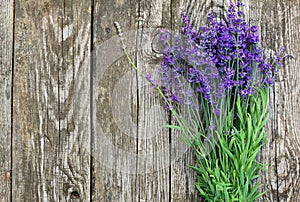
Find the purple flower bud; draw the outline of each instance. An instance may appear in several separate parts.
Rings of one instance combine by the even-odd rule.
[[[171,37],[170,38],[170,34],[163,29],[161,29],[160,32],[160,39],[161,41],[166,43],[169,42]]]
[[[258,27],[256,26],[251,26],[251,32],[255,33],[256,32],[258,31]]]

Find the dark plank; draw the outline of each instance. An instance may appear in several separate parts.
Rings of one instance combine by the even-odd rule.
[[[90,137],[89,104],[89,78],[91,5],[89,1],[70,0],[60,1],[16,1],[15,58],[13,113],[13,183],[13,201],[89,201],[90,195],[90,174],[89,143]]]
[[[0,140],[1,144],[0,149],[0,201],[9,201],[11,192],[10,186],[11,180],[11,171],[10,173],[11,165],[11,110],[12,92],[11,94],[12,86],[12,68],[13,28],[13,17],[14,13],[13,6],[13,1],[7,0],[0,0],[0,43],[1,41],[0,48],[0,106]]]

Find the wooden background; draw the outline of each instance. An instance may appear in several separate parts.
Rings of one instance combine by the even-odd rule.
[[[180,202],[199,201],[193,185],[195,177],[187,165],[191,163],[193,158],[189,149],[183,151],[177,139],[178,135],[172,131],[162,130],[158,126],[169,121],[168,116],[160,106],[159,98],[130,67],[117,46],[113,21],[119,21],[125,32],[136,33],[142,45],[155,40],[142,38],[150,28],[164,27],[173,30],[178,30],[180,11],[185,8],[195,24],[204,23],[207,12],[211,9],[221,14],[228,2],[224,0],[37,0],[0,0],[0,137],[0,201],[108,201],[142,201],[176,201]],[[300,99],[300,73],[299,69],[300,43],[300,0],[245,0],[247,17],[251,22],[259,25],[262,37],[262,44],[268,56],[281,46],[285,46],[293,52],[295,58],[280,70],[279,77],[271,94],[270,110],[271,118],[268,127],[269,141],[261,154],[263,161],[269,164],[268,170],[261,177],[267,193],[260,201],[300,201]],[[159,63],[160,56],[154,44],[153,48],[131,53],[135,63],[143,70],[149,70]]]

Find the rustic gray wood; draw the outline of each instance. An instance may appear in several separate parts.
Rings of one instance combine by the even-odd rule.
[[[163,109],[163,102],[149,84],[131,68],[122,51],[112,23],[117,20],[122,27],[126,44],[134,63],[144,72],[152,72],[158,66],[162,56],[157,36],[158,29],[163,27],[172,32],[179,32],[181,10],[185,10],[196,27],[205,23],[208,11],[213,10],[221,18],[230,1],[218,0],[141,0],[137,1],[115,0],[66,0],[42,1],[26,0],[15,1],[9,0],[0,0],[0,115],[0,201],[103,201],[107,202],[122,201],[200,201],[194,186],[196,176],[188,166],[194,162],[193,152],[179,141],[181,133],[161,128],[162,124],[172,122],[171,116]],[[267,56],[271,55],[282,46],[293,52],[294,58],[279,71],[278,79],[270,94],[270,119],[267,129],[270,138],[260,155],[261,160],[269,165],[267,171],[261,174],[262,189],[268,192],[259,201],[300,201],[300,140],[299,136],[300,112],[299,97],[300,91],[299,76],[300,4],[298,0],[250,0],[245,2],[246,19],[251,23],[259,25],[262,38],[262,45]]]
[[[271,115],[268,127],[269,137],[269,141],[262,153],[262,158],[265,163],[269,164],[268,169],[262,176],[262,182],[267,193],[260,201],[300,201],[300,183],[299,172],[300,159],[299,155],[300,151],[299,126],[300,122],[299,115],[300,110],[299,101],[299,96],[300,90],[299,81],[300,77],[299,72],[299,62],[300,18],[299,11],[300,2],[296,0],[288,1],[279,1],[275,2],[270,0],[258,1],[252,0],[250,4],[250,17],[254,22],[259,24],[261,28],[262,45],[266,55],[272,54],[281,47],[286,47],[288,51],[293,52],[294,58],[279,71],[278,80],[270,94],[270,111]]]
[[[93,70],[94,74],[93,83],[93,125],[94,129],[93,138],[94,139],[92,157],[93,155],[93,193],[92,197],[93,201],[138,201],[139,197],[138,189],[139,185],[136,175],[127,172],[136,172],[136,158],[128,158],[127,154],[135,154],[137,146],[136,137],[130,136],[136,128],[133,127],[132,117],[130,117],[131,112],[136,114],[136,106],[127,100],[132,99],[136,99],[136,96],[132,96],[132,84],[131,75],[136,74],[130,68],[121,50],[119,41],[117,37],[111,39],[115,34],[114,21],[119,21],[123,26],[126,31],[134,28],[136,9],[137,2],[119,1],[109,1],[99,0],[94,3],[95,8],[94,17],[94,49],[93,53],[94,63]],[[120,78],[127,74],[128,76],[124,81],[120,83]],[[128,113],[120,113],[124,110]],[[127,122],[122,124],[123,119]],[[126,100],[123,102],[118,102],[122,100]],[[124,115],[129,117],[126,119]]]
[[[137,118],[137,142],[138,146],[137,155],[137,170],[140,175],[138,175],[139,191],[139,201],[170,201],[171,195],[170,178],[173,176],[170,169],[171,145],[169,141],[170,135],[168,129],[162,129],[161,125],[165,124],[168,120],[168,113],[165,111],[158,94],[151,87],[146,80],[139,76],[137,79],[137,113],[138,117]],[[151,47],[155,44],[155,37],[158,33],[160,29],[152,30],[152,28],[163,27],[170,28],[168,27],[171,19],[171,14],[170,10],[171,4],[171,0],[142,0],[137,7],[139,11],[136,26],[139,31],[137,35],[137,46],[139,50],[137,53],[137,64],[141,71],[147,74],[147,72],[153,74],[153,73],[159,65],[159,57],[153,50]]]
[[[177,156],[176,160],[171,166],[171,176],[172,196],[170,201],[174,201],[178,202],[183,201],[201,201],[201,198],[199,197],[194,185],[196,181],[196,174],[187,166],[195,164],[195,158],[191,149],[185,146],[182,142],[178,142],[179,138],[182,138],[183,134],[179,132],[171,130],[171,138],[174,143],[173,147],[171,149],[171,156]],[[182,21],[181,16],[181,12],[186,12],[190,19],[194,27],[200,26],[202,24],[206,23],[206,16],[209,9],[214,8],[211,1],[202,1],[184,0],[182,1],[172,1],[172,4],[176,7],[180,9],[176,10],[172,10],[172,29],[176,33],[180,33],[181,31],[179,26]],[[182,156],[178,158],[181,154]]]
[[[10,173],[11,165],[11,117],[12,85],[12,68],[13,28],[13,17],[14,13],[13,8],[13,1],[7,0],[0,0],[0,65],[0,127],[0,143],[1,141],[0,150],[0,201],[9,201],[11,192],[10,186],[11,184],[11,171]]]
[[[14,80],[13,115],[13,155],[12,159],[13,171],[12,201],[90,201],[90,173],[89,142],[90,138],[89,95],[89,72],[91,25],[91,1],[68,0],[64,1],[27,1],[16,1],[15,48]]]
[[[113,53],[115,57],[111,57],[111,48],[106,47],[106,51],[96,54],[94,71],[98,71],[102,73],[96,73],[95,78],[102,78],[94,81],[95,111],[95,126],[96,127],[94,156],[95,168],[95,186],[93,200],[98,201],[179,201],[186,200],[196,195],[193,184],[195,179],[189,179],[190,175],[186,160],[180,160],[186,151],[176,153],[178,139],[174,134],[173,145],[170,141],[170,131],[160,128],[161,125],[168,122],[168,115],[165,111],[159,96],[144,79],[136,74],[123,58],[108,67],[106,61],[123,56],[118,43],[116,49]],[[110,33],[113,22],[118,20],[124,29],[125,40],[129,38],[134,41],[127,40],[127,45],[137,42],[133,45],[139,50],[130,55],[144,74],[155,69],[159,64],[162,55],[151,48],[156,42],[159,29],[153,30],[153,28],[164,27],[171,30],[173,21],[178,21],[178,15],[179,3],[168,1],[143,1],[130,5],[131,9],[122,1],[109,2],[96,2],[95,27],[95,50],[108,41],[111,47],[119,39],[110,40],[114,33]],[[102,156],[108,155],[107,147],[103,150],[105,146],[98,142],[104,139],[108,138],[109,144],[113,144],[111,158],[106,159]],[[125,104],[120,103],[121,106],[112,106],[117,101],[113,99],[124,99]],[[122,83],[124,87],[120,89],[118,97],[114,97],[114,93]],[[130,120],[128,125],[123,127],[128,120],[124,118],[118,118],[128,116]],[[136,32],[136,38],[126,36]],[[133,165],[132,170],[127,170],[127,165]],[[127,152],[133,155],[122,155]],[[102,153],[98,157],[96,153]],[[177,168],[180,172],[174,172]]]

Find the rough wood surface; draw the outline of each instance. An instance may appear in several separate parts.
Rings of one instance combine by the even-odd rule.
[[[119,41],[115,34],[114,21],[119,21],[126,30],[134,29],[134,24],[137,2],[125,1],[121,0],[115,1],[110,1],[100,0],[95,2],[94,25],[93,76],[93,123],[94,128],[93,139],[94,139],[92,157],[93,155],[93,201],[138,201],[139,195],[137,177],[129,172],[135,173],[136,169],[136,160],[134,156],[137,146],[136,137],[129,135],[136,131],[131,113],[136,114],[136,107],[129,100],[137,98],[133,94],[132,82],[130,77],[134,72],[130,71],[130,67],[125,59],[120,47]],[[124,77],[124,84],[120,79]]]
[[[162,201],[201,201],[194,188],[195,174],[186,166],[193,163],[194,158],[190,149],[185,147],[179,142],[180,133],[160,128],[162,124],[171,122],[171,117],[163,108],[162,101],[149,84],[132,70],[123,53],[113,25],[113,21],[119,21],[124,31],[124,38],[133,61],[143,72],[150,72],[158,66],[161,58],[161,47],[157,45],[157,33],[159,28],[163,27],[173,32],[178,32],[181,11],[185,10],[195,26],[205,23],[207,12],[213,10],[221,18],[229,1],[219,0],[141,0],[137,1],[115,0],[58,0],[48,1],[22,0],[18,1],[0,0],[0,105],[0,201],[95,201],[99,202]],[[300,24],[300,2],[296,0],[248,0],[245,7],[246,17],[250,22],[261,26],[262,43],[266,55],[271,55],[283,45],[293,52],[294,59],[280,70],[279,77],[271,94],[270,107],[271,117],[268,127],[269,141],[261,153],[261,159],[269,165],[268,170],[261,175],[262,182],[267,193],[260,201],[284,201],[295,202],[300,201],[300,150],[299,127],[300,121],[299,88]],[[12,21],[15,11],[15,27]]]
[[[147,81],[138,75],[136,84],[137,94],[137,166],[138,178],[137,178],[139,194],[139,201],[170,201],[171,197],[171,191],[170,182],[172,176],[170,170],[171,145],[169,141],[170,135],[169,131],[160,127],[168,121],[168,113],[165,111],[157,93],[151,87]],[[137,34],[137,66],[146,74],[152,72],[159,66],[158,54],[154,52],[152,48],[155,42],[155,37],[158,33],[158,27],[167,27],[171,19],[171,0],[142,0],[137,7],[139,11],[136,26],[139,30]]]
[[[11,171],[10,173],[11,165],[11,117],[12,85],[12,68],[13,28],[13,1],[7,0],[0,0],[0,65],[0,144],[1,142],[0,149],[0,201],[6,202],[10,200],[11,188],[10,190],[11,180]]]
[[[259,24],[261,28],[262,45],[267,55],[272,54],[281,47],[286,47],[288,50],[293,52],[294,58],[279,71],[279,76],[274,88],[270,95],[270,111],[271,115],[268,127],[269,137],[269,141],[262,153],[262,158],[265,163],[269,164],[268,170],[263,174],[262,182],[267,193],[260,201],[300,201],[300,145],[299,131],[300,118],[299,116],[300,112],[299,99],[300,89],[299,82],[300,76],[299,71],[300,59],[299,61],[300,51],[299,43],[300,39],[300,3],[298,0],[284,1],[274,1],[270,0],[256,1],[252,0],[249,4],[250,12],[250,17],[254,22]]]
[[[117,1],[110,3],[97,1],[95,9],[95,51],[106,43],[110,46],[96,55],[95,62],[94,90],[95,102],[95,147],[94,151],[95,163],[95,183],[93,200],[98,201],[106,201],[186,201],[196,195],[190,173],[186,166],[189,162],[181,159],[186,151],[177,151],[179,144],[176,135],[172,139],[170,131],[161,128],[162,124],[167,123],[169,118],[163,107],[162,103],[159,97],[147,82],[135,73],[125,60],[118,44],[117,38],[111,39],[114,33],[110,33],[111,28],[114,21],[119,21],[123,28],[128,50],[136,50],[131,55],[140,69],[145,73],[157,68],[162,55],[154,48],[160,26],[172,30],[171,22],[177,22],[179,16],[177,16],[180,3],[165,1],[140,1],[129,6],[122,1]],[[104,139],[108,139],[104,147],[100,142]],[[119,60],[111,61],[109,68],[107,60]],[[109,154],[110,158],[102,157]],[[95,153],[101,153],[100,157]],[[111,51],[114,51],[113,57]]]
[[[12,201],[90,201],[90,169],[89,150],[81,146],[81,142],[88,142],[90,138],[89,103],[89,65],[91,14],[91,4],[87,1],[68,0],[62,1],[25,1],[16,1],[15,48],[13,114],[13,172]]]
[[[174,202],[189,201],[202,201],[198,195],[194,185],[196,180],[196,174],[187,165],[193,165],[195,159],[193,153],[193,151],[181,142],[182,135],[179,131],[172,130],[170,140],[172,141],[171,154],[171,160],[173,161],[171,165],[171,183],[171,196],[170,201]],[[174,33],[180,33],[181,31],[179,26],[182,20],[181,17],[181,12],[185,11],[190,18],[196,19],[191,22],[195,25],[200,24],[205,22],[205,16],[207,11],[206,7],[208,2],[204,1],[172,1],[172,16],[171,27]],[[197,18],[194,16],[198,16]]]

